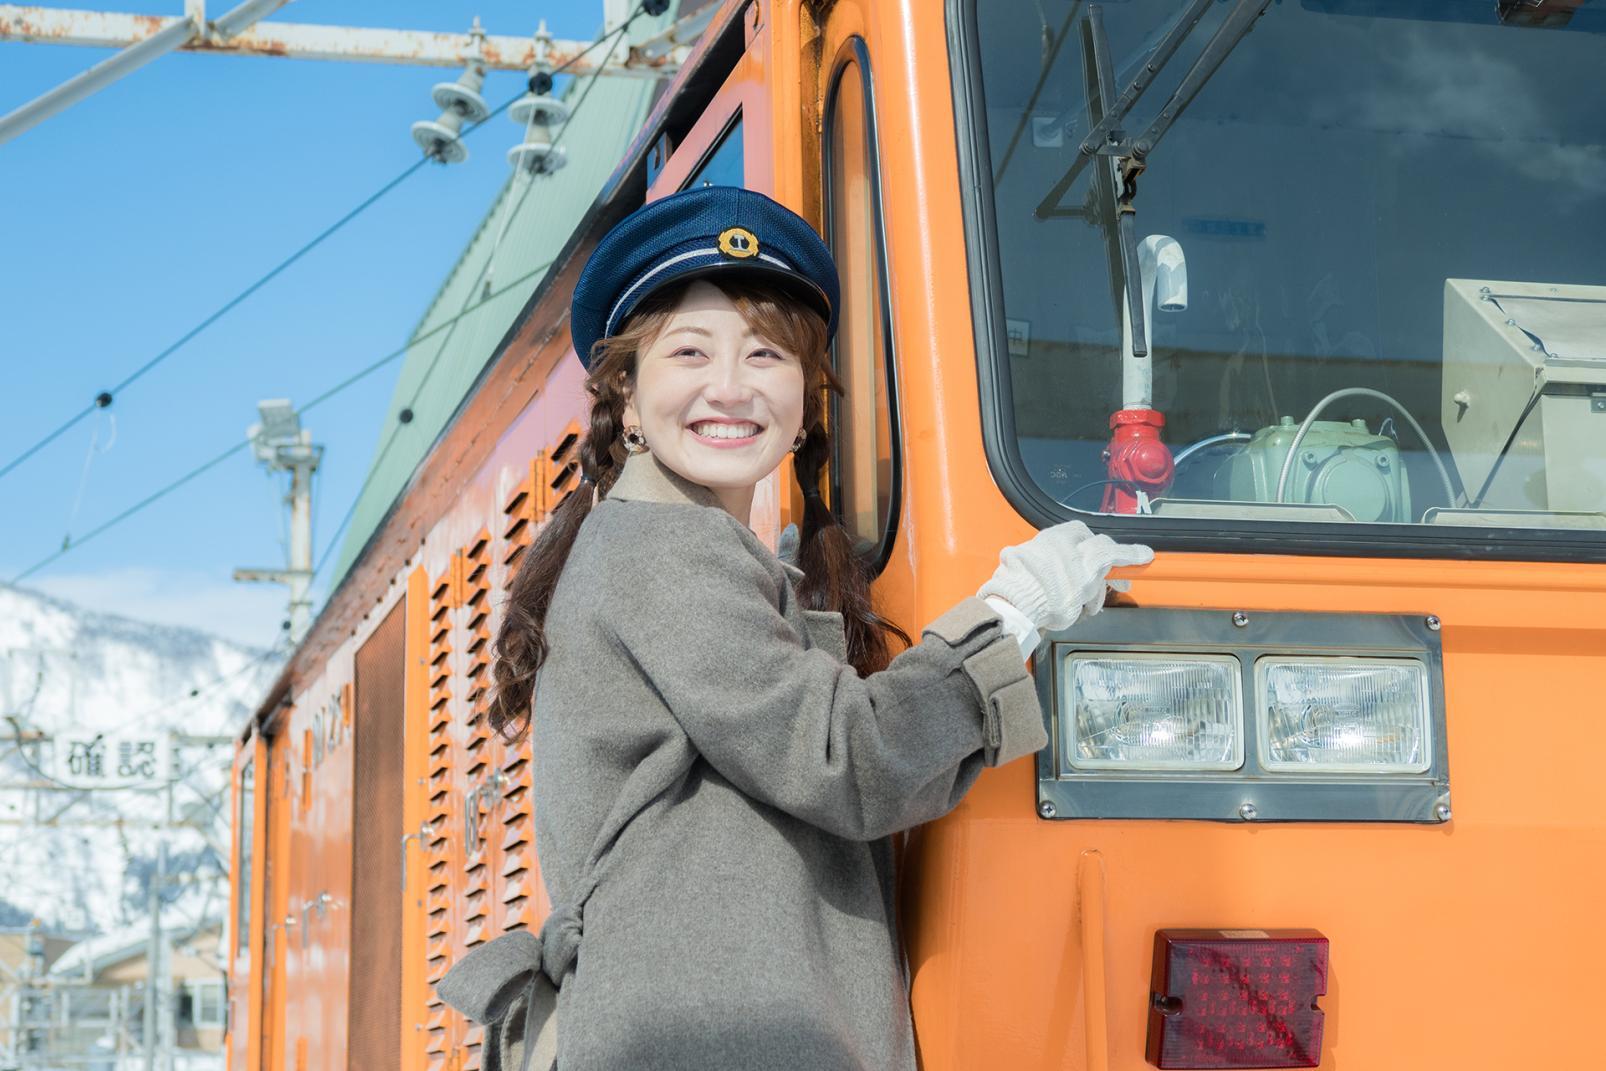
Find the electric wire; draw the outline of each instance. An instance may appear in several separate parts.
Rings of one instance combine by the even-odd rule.
[[[15,584],[145,509],[178,488],[198,477],[249,446],[250,440],[242,440],[174,480],[62,548],[41,559],[13,577],[9,583]],[[336,396],[386,365],[403,356],[417,343],[446,330],[467,314],[550,267],[550,262],[528,271],[491,295],[448,320],[411,339],[408,343],[376,360],[323,392],[296,410],[298,416]]]
[[[426,154],[386,183],[182,335],[145,362],[107,391],[99,392],[94,400],[0,468],[0,479],[7,475],[98,409],[110,406],[119,393],[136,382],[156,367],[403,183],[436,157]],[[612,38],[615,44],[643,9],[639,4],[634,13],[616,29],[598,38],[583,50],[548,73],[555,77]],[[504,112],[524,94],[511,98],[455,136],[455,140],[461,140]]]

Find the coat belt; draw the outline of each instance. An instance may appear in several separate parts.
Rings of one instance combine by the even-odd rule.
[[[582,933],[582,907],[578,905],[555,908],[545,921],[538,936],[523,930],[511,932],[473,950],[449,970],[435,988],[441,999],[473,1021],[486,1026],[483,1071],[550,1071],[555,1066],[557,1042],[556,1002],[558,990],[573,970]]]

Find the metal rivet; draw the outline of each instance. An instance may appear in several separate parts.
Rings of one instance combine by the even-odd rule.
[[[1385,455],[1378,455],[1376,458],[1376,465],[1378,469],[1385,471],[1389,470],[1390,466],[1389,458]]]
[[[1257,818],[1258,812],[1254,804],[1249,802],[1244,802],[1240,807],[1238,811],[1239,817],[1245,821],[1253,821]]]
[[[1447,803],[1439,803],[1435,809],[1435,814],[1439,821],[1448,821],[1452,816],[1451,806]]]
[[[1435,615],[1428,615],[1425,620],[1426,627],[1431,631],[1440,631],[1441,627],[1441,620]]]
[[[1053,818],[1058,814],[1054,803],[1046,799],[1040,803],[1038,810],[1040,815],[1044,818]]]
[[[1247,613],[1240,611],[1235,611],[1232,615],[1232,622],[1234,626],[1241,628],[1246,627],[1249,621]]]

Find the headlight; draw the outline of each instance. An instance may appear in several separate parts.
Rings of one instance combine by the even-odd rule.
[[[1071,769],[1232,770],[1243,765],[1243,723],[1239,660],[1230,656],[1121,655],[1074,653],[1065,658],[1062,705],[1069,715],[1060,722],[1066,736],[1059,750]]]
[[[1341,658],[1310,659],[1267,657],[1257,660],[1255,671],[1262,762],[1270,770],[1421,773],[1429,768],[1432,756],[1426,667],[1420,661],[1401,659]]]

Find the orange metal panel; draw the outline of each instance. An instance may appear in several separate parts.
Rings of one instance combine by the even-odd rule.
[[[299,1062],[304,1051],[307,1071],[345,1071],[346,1050],[351,844],[352,737],[346,726],[346,685],[353,666],[348,658],[325,667],[324,676],[289,717],[290,734],[303,740],[299,781],[305,794],[291,816],[289,892],[285,926],[286,994],[285,1025]]]

